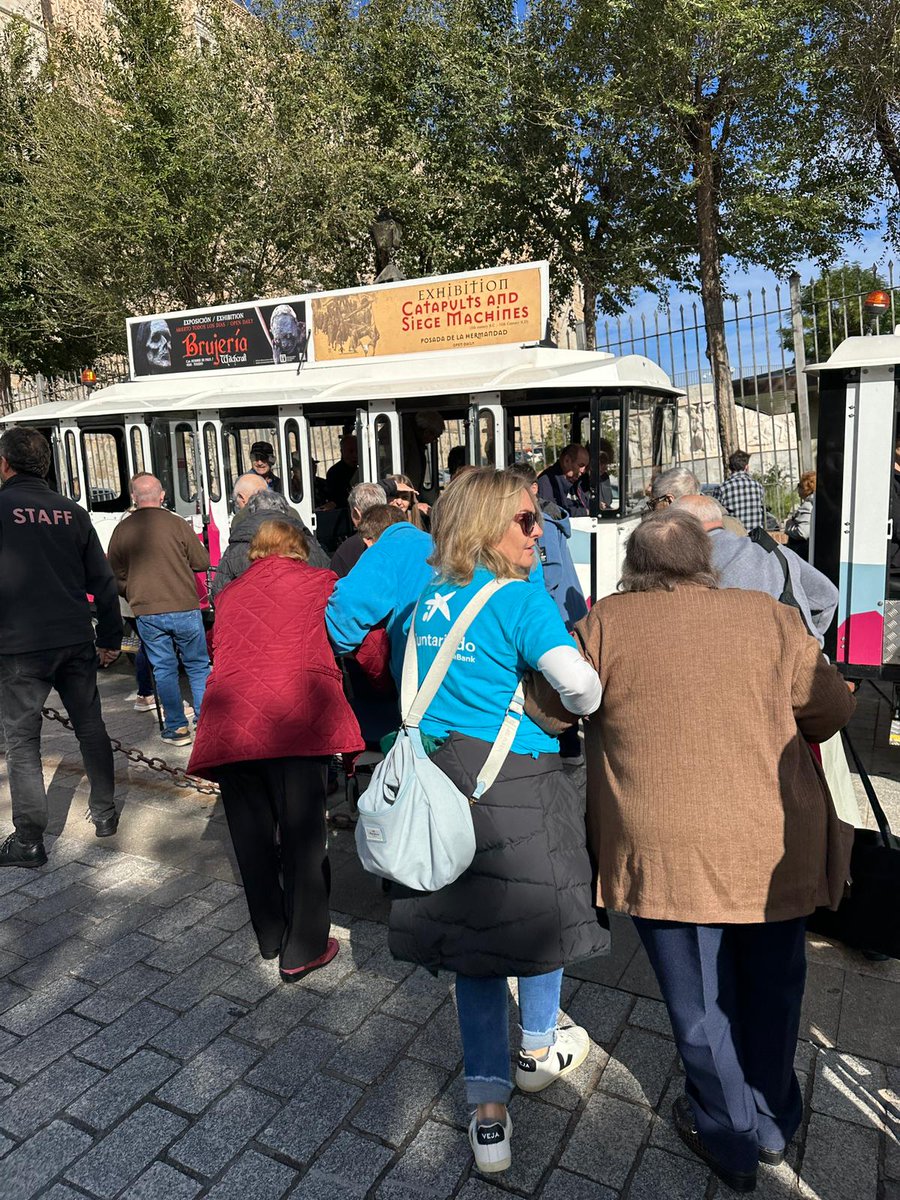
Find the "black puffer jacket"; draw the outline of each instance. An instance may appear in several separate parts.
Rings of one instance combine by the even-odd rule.
[[[509,756],[497,781],[472,808],[477,847],[473,863],[457,881],[438,892],[392,902],[389,942],[393,956],[434,970],[445,969],[476,977],[530,976],[548,973],[570,963],[608,952],[610,934],[593,907],[592,873],[587,851],[583,800],[563,770],[556,754]],[[432,758],[466,795],[471,793],[478,771],[487,757],[490,744],[454,733]]]
[[[249,568],[249,545],[261,525],[268,520],[282,520],[298,526],[306,536],[310,546],[309,566],[329,569],[330,563],[329,557],[319,544],[314,535],[293,511],[285,514],[274,510],[261,510],[256,512],[243,512],[233,523],[227,547],[216,570],[212,588],[213,599],[230,582]]]

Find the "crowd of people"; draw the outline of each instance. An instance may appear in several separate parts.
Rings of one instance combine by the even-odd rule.
[[[804,920],[818,906],[839,903],[848,872],[853,819],[823,753],[853,714],[854,696],[820,649],[838,600],[835,586],[789,546],[766,535],[763,497],[740,455],[718,496],[704,495],[692,472],[677,467],[654,478],[646,514],[629,537],[619,591],[588,608],[568,548],[571,518],[583,504],[587,450],[572,445],[541,477],[525,465],[503,470],[461,464],[433,507],[422,505],[408,475],[353,485],[349,446],[330,487],[341,494],[354,530],[330,560],[281,493],[264,443],[255,445],[259,465],[234,486],[234,526],[213,587],[212,667],[196,577],[210,569],[208,553],[186,523],[164,508],[163,485],[147,472],[131,479],[133,510],[122,518],[104,555],[86,511],[48,488],[49,447],[39,431],[14,427],[0,436],[0,720],[5,738],[15,829],[0,849],[0,865],[35,868],[46,863],[47,802],[40,762],[41,707],[55,686],[72,720],[91,786],[90,814],[100,838],[116,834],[114,771],[96,683],[97,666],[114,661],[122,638],[121,596],[133,614],[163,708],[163,740],[192,747],[188,771],[218,783],[261,957],[277,960],[283,981],[293,983],[332,961],[340,946],[330,935],[326,804],[331,760],[390,742],[401,721],[397,697],[410,636],[420,686],[458,617],[487,583],[502,583],[469,624],[419,728],[425,753],[471,802],[475,856],[456,881],[432,893],[392,886],[388,943],[396,958],[454,975],[473,1153],[479,1171],[500,1172],[512,1164],[511,1091],[540,1092],[579,1068],[590,1050],[589,1035],[559,1016],[565,966],[609,952],[609,910],[632,917],[659,983],[685,1070],[685,1091],[672,1110],[678,1136],[730,1187],[752,1192],[759,1164],[779,1164],[801,1120],[802,1099],[793,1066],[805,977]],[[518,720],[509,753],[492,786],[476,796],[475,782],[510,711]],[[521,1036],[512,1076],[507,1010],[509,979],[516,978]],[[267,664],[265,693],[247,685],[254,663]],[[178,662],[188,678],[195,722],[185,713]],[[582,757],[582,725],[587,784],[569,768]],[[524,711],[513,701],[525,685]]]

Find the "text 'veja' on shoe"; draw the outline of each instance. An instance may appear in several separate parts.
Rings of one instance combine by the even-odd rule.
[[[512,1123],[508,1113],[504,1122],[478,1122],[476,1114],[472,1116],[468,1132],[470,1144],[474,1155],[476,1168],[483,1173],[493,1173],[507,1170],[511,1164],[511,1143]]]

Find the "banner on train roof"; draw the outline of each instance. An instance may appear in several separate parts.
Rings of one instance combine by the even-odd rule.
[[[407,355],[428,352],[537,342],[543,338],[549,313],[549,279],[547,263],[529,263],[473,272],[310,295],[315,362]]]
[[[127,328],[131,373],[133,379],[285,364],[297,365],[307,345],[306,297],[288,297],[279,299],[128,319]]]

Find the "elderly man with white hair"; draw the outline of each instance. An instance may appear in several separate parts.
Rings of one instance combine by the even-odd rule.
[[[376,506],[387,504],[385,489],[379,483],[363,482],[355,486],[351,491],[348,498],[349,511],[354,530],[357,530],[363,513]],[[331,560],[331,568],[339,578],[345,578],[362,555],[366,548],[366,544],[358,533],[354,532],[351,536],[341,543]]]
[[[232,526],[241,519],[241,514],[245,511],[247,503],[252,496],[260,492],[269,490],[265,478],[255,472],[249,472],[238,477],[232,492],[232,499],[235,510],[235,516]]]
[[[701,487],[698,477],[686,467],[675,467],[657,475],[652,482],[648,504],[650,511],[658,511],[667,507],[683,497],[701,495]],[[740,521],[730,515],[718,501],[713,500],[722,518],[723,528],[737,536],[746,536],[747,531]]]

